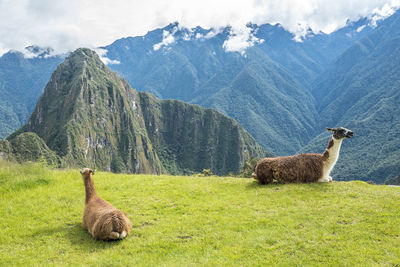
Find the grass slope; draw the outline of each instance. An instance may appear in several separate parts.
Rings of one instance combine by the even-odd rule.
[[[261,186],[249,179],[206,177],[191,177],[111,174],[99,172],[94,177],[99,195],[125,211],[133,222],[133,230],[127,239],[117,242],[97,242],[80,226],[84,202],[84,187],[78,170],[50,170],[36,164],[14,165],[0,161],[0,254],[0,266],[72,265],[77,266],[197,266],[227,266],[234,265],[259,266],[282,265],[286,266],[303,265],[353,266],[400,265],[400,228],[400,189],[396,187],[374,186],[361,182],[337,182],[329,184],[301,184]]]

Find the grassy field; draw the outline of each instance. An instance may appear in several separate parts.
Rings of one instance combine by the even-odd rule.
[[[80,226],[84,203],[84,186],[78,170],[51,170],[36,164],[16,165],[0,161],[0,266],[46,266],[50,265],[91,266],[266,266],[274,265],[289,266],[319,265],[324,266],[400,266],[400,187],[375,186],[360,182],[336,182],[328,184],[298,184],[261,186],[249,179],[210,177],[191,177],[111,174],[98,172],[94,177],[99,195],[127,213],[133,224],[131,235],[123,241],[111,242],[96,241]]]

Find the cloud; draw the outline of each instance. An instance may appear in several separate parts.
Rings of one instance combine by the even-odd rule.
[[[228,52],[238,52],[243,55],[245,54],[246,49],[252,46],[256,43],[261,43],[265,40],[258,38],[254,36],[255,33],[252,28],[248,27],[243,27],[245,28],[238,30],[236,29],[232,29],[230,34],[228,38],[223,44],[223,48]]]
[[[94,48],[95,51],[99,56],[102,61],[105,65],[120,64],[120,61],[116,60],[113,60],[106,57],[108,51],[106,49],[100,48]]]
[[[356,29],[356,33],[357,31],[358,33],[362,31],[366,26],[367,25],[363,25],[359,27]]]
[[[377,22],[386,18],[390,16],[394,13],[396,9],[400,8],[400,1],[392,1],[392,3],[388,4],[390,3],[385,4],[381,9],[377,8],[373,10],[373,14],[371,20],[371,24],[374,28],[375,27],[377,26]]]
[[[160,49],[161,47],[170,45],[171,44],[175,42],[175,39],[174,34],[177,32],[178,28],[176,25],[172,30],[171,32],[164,30],[163,33],[163,38],[161,42],[154,45],[153,46],[153,50],[156,51]],[[187,37],[186,35],[185,37]]]
[[[232,27],[233,34],[226,44],[228,50],[239,44],[245,46],[256,42],[244,27],[250,22],[258,24],[271,23],[279,23],[300,38],[308,32],[303,30],[311,27],[314,32],[323,31],[328,33],[344,25],[348,19],[355,20],[361,16],[368,16],[374,13],[378,15],[372,19],[377,21],[391,12],[393,6],[400,6],[400,0],[305,0],[301,1],[295,0],[217,0],[171,0],[167,1],[151,0],[142,1],[138,0],[82,0],[0,0],[0,54],[10,49],[22,51],[26,46],[35,45],[46,47],[52,47],[56,53],[64,53],[80,47],[86,47],[93,48],[107,45],[118,39],[123,37],[144,35],[150,30],[163,27],[177,20],[181,26],[189,29],[199,26],[208,29],[212,28],[219,29],[228,25]],[[159,45],[160,48],[172,43],[171,34],[162,39],[167,43]]]

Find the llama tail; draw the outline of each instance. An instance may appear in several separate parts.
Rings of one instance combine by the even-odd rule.
[[[129,219],[127,218],[125,214],[118,210],[119,211],[114,212],[113,216],[112,217],[112,227],[113,229],[110,235],[110,236],[115,237],[112,239],[121,239],[125,238],[128,234],[130,223]]]

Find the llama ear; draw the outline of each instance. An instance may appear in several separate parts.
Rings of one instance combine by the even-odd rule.
[[[329,131],[333,132],[337,129],[327,128],[329,127],[325,128]]]

